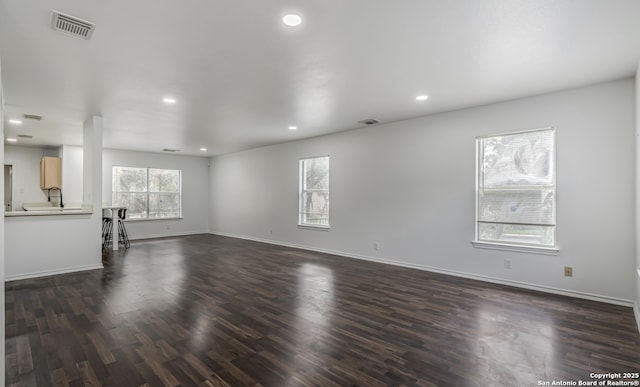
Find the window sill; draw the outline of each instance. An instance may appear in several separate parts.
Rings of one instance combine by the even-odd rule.
[[[298,224],[298,228],[303,229],[315,230],[324,231],[328,231],[330,230],[330,226],[328,225],[318,225],[302,224]]]
[[[535,246],[515,245],[511,244],[497,243],[481,241],[471,241],[473,247],[478,248],[501,250],[510,251],[530,253],[546,255],[557,255],[560,250],[556,247],[545,247]]]

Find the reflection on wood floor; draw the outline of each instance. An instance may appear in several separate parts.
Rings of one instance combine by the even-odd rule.
[[[394,385],[419,386],[533,386],[548,380],[591,380],[589,373],[638,371],[640,367],[640,339],[631,308],[552,295],[415,270],[219,236],[199,235],[132,242],[130,249],[105,255],[105,269],[6,283],[6,385],[37,386],[63,385],[154,386],[234,386],[253,385],[276,386],[373,386]]]

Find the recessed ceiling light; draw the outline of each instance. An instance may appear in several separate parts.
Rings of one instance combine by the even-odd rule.
[[[291,130],[295,130],[298,128],[295,126],[289,126],[288,129]]]
[[[423,101],[428,99],[429,97],[426,95],[420,95],[415,98],[418,101]]]
[[[22,124],[22,121],[17,119],[9,119],[8,122],[12,124],[18,125]]]
[[[174,104],[176,103],[176,99],[172,97],[164,97],[163,100],[164,103],[169,104]]]
[[[199,149],[201,150],[199,151],[204,151],[202,152],[207,151],[207,148],[203,147]]]
[[[283,23],[288,26],[293,27],[297,26],[301,24],[302,20],[301,16],[300,16],[296,14],[286,14],[282,19]]]
[[[7,138],[6,141],[9,142],[17,142],[17,139],[15,138]]]

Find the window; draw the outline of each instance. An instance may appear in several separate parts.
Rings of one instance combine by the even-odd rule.
[[[299,224],[306,226],[329,227],[329,156],[301,159],[300,162],[300,184],[299,207]]]
[[[181,217],[181,170],[112,166],[112,206],[125,206],[128,210],[128,217],[132,219],[161,219]]]
[[[520,132],[477,138],[477,178],[476,201],[477,205],[476,222],[476,241],[505,246],[526,247],[555,250],[556,208],[555,155],[555,130],[551,128]]]

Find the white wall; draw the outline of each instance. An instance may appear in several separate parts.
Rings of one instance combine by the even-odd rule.
[[[112,189],[112,166],[148,167],[172,169],[180,169],[182,173],[182,219],[142,221],[127,221],[126,226],[130,239],[166,236],[205,233],[209,231],[208,221],[209,189],[208,183],[209,175],[209,159],[201,157],[162,154],[145,152],[139,152],[109,149],[103,149],[102,187],[103,204],[111,205]]]
[[[211,231],[216,233],[337,252],[344,255],[395,262],[400,264],[618,302],[628,303],[635,297],[634,250],[635,226],[634,195],[634,82],[632,78],[582,88],[435,115],[216,157],[211,165]],[[560,251],[557,256],[550,256],[472,248],[470,241],[474,238],[475,136],[554,126],[557,130],[557,177],[558,181],[557,238]],[[331,231],[317,231],[297,227],[298,158],[331,155]],[[563,266],[573,266],[573,278],[563,276]],[[512,270],[504,269],[504,261],[512,259]],[[373,241],[381,243],[379,251],[373,249]]]
[[[9,145],[5,145],[5,164],[11,164],[13,167],[13,185],[12,192],[13,196],[12,200],[13,210],[22,210],[23,203],[42,202],[47,202],[47,191],[40,188],[40,162],[43,156],[48,156],[57,157],[59,154],[57,149],[48,149]],[[57,191],[53,194],[58,195]]]
[[[63,145],[60,150],[60,156],[62,159],[62,180],[63,200],[65,205],[76,204],[81,204],[83,201],[83,147],[79,146]]]
[[[6,279],[10,280],[84,270],[101,268],[100,237],[100,227],[96,231],[90,215],[62,215],[58,216],[16,217],[5,217],[5,271]],[[98,240],[97,251],[95,247],[96,238]]]

